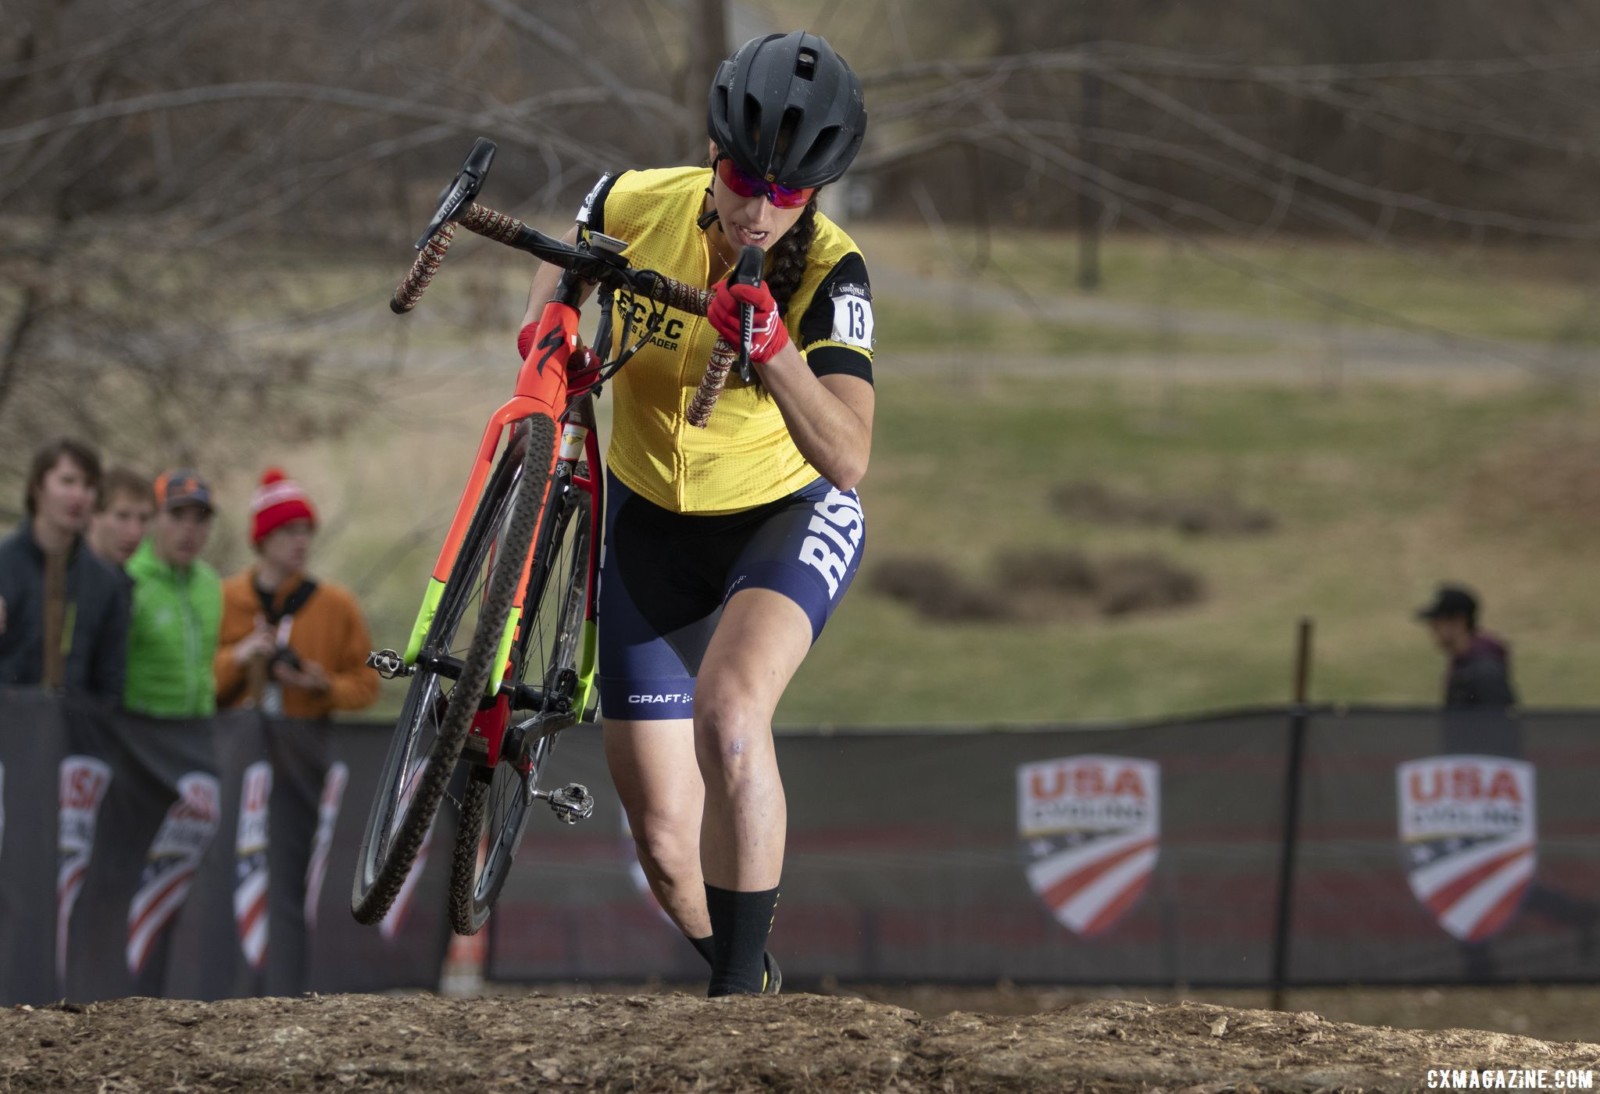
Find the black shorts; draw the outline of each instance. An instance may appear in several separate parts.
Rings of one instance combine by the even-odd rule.
[[[727,598],[744,588],[772,589],[794,601],[808,614],[814,641],[853,579],[861,561],[865,525],[856,492],[839,490],[821,478],[788,497],[742,512],[710,516],[678,514],[655,505],[627,488],[608,472],[604,546],[598,604],[600,696],[604,717],[634,721],[692,718],[695,679]]]

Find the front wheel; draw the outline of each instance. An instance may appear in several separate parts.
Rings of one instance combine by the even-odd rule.
[[[544,501],[554,455],[555,421],[537,416],[517,425],[488,482],[459,548],[416,664],[403,708],[382,767],[359,854],[352,895],[352,914],[367,925],[381,920],[400,891],[426,839],[492,675],[507,620]]]
[[[514,710],[501,755],[493,765],[475,767],[463,799],[449,886],[451,923],[458,934],[473,934],[482,928],[505,882],[536,800],[540,778],[559,731],[578,720],[579,655],[582,649],[592,575],[590,563],[595,533],[593,495],[560,473],[552,485],[538,537],[521,624],[514,649],[512,678],[534,684],[537,693],[525,690],[525,706]]]

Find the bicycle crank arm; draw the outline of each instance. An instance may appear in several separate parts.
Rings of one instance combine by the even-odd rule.
[[[511,709],[542,711],[547,709],[555,713],[565,713],[571,710],[571,696],[549,695],[543,688],[527,683],[516,684],[503,680],[497,694],[509,696]],[[418,656],[416,665],[405,671],[407,675],[419,668],[452,680],[459,680],[463,664],[461,659],[424,650]]]
[[[587,819],[592,815],[596,801],[584,785],[574,783],[550,792],[534,790],[533,796],[547,801],[559,820],[569,824],[574,824],[579,820]]]

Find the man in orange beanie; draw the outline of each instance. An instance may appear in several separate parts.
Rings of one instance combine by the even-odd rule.
[[[256,564],[224,581],[222,622],[215,669],[219,707],[255,706],[268,713],[303,719],[325,719],[335,710],[355,711],[370,705],[377,698],[379,682],[376,672],[365,665],[371,646],[369,631],[354,595],[340,586],[314,581],[305,571],[317,514],[301,487],[276,467],[266,471],[251,501],[252,541],[257,554]]]

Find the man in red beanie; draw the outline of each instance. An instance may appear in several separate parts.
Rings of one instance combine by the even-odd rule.
[[[214,666],[219,707],[254,706],[270,714],[303,719],[325,719],[335,710],[359,711],[377,699],[379,683],[376,672],[364,663],[371,649],[370,633],[355,597],[343,587],[313,580],[305,571],[316,522],[315,510],[301,487],[276,467],[266,471],[251,501],[252,541],[257,554],[257,563],[224,581],[221,634]]]

